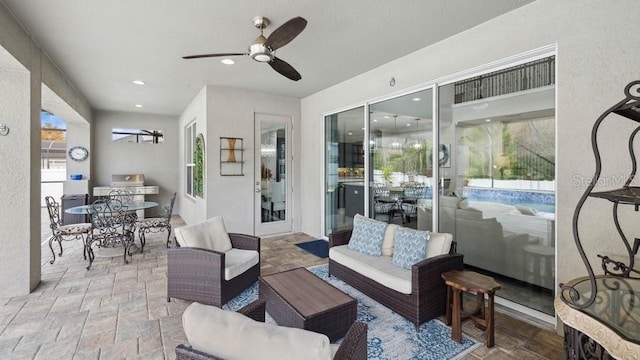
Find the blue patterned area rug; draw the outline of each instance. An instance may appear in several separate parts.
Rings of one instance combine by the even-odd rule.
[[[295,245],[308,252],[312,254],[321,258],[327,258],[329,251],[328,245],[328,241],[320,239],[319,240],[315,240],[302,243],[295,244]]]
[[[334,276],[329,276],[327,264],[308,269],[313,273],[346,293],[358,301],[358,308],[357,321],[368,323],[368,359],[391,360],[403,359],[422,360],[460,359],[482,344],[463,334],[463,344],[451,340],[451,329],[439,320],[435,319],[422,324],[417,333],[413,324],[399,315],[351,287]],[[224,308],[235,311],[258,298],[258,284],[256,283],[225,305]],[[275,324],[274,320],[267,314],[266,322]]]

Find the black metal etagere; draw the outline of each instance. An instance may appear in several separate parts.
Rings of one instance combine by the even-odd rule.
[[[640,271],[635,268],[635,257],[640,246],[640,237],[634,237],[632,244],[619,223],[619,205],[632,205],[637,212],[640,207],[640,187],[630,185],[636,176],[637,168],[637,162],[633,146],[636,136],[640,130],[640,126],[631,132],[628,141],[628,149],[632,164],[631,170],[624,184],[621,188],[605,191],[593,191],[601,176],[602,165],[597,139],[598,130],[605,120],[619,121],[620,117],[640,123],[640,80],[629,83],[624,90],[625,98],[604,112],[596,121],[591,131],[591,142],[596,164],[595,173],[590,183],[577,204],[573,218],[573,234],[575,243],[588,272],[589,289],[576,289],[574,280],[567,284],[560,284],[560,298],[568,305],[575,309],[584,310],[590,308],[601,294],[598,290],[598,283],[607,284],[597,279],[609,278],[622,280],[627,279],[634,282],[640,278]],[[596,276],[583,248],[578,223],[583,205],[590,198],[604,199],[613,203],[613,220],[618,234],[628,252],[628,261],[615,261],[607,256],[599,255],[604,275]],[[631,296],[637,297],[639,288],[635,292],[631,291]],[[615,114],[620,116],[609,116]]]

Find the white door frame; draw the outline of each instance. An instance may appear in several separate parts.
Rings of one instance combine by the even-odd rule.
[[[293,183],[292,154],[292,129],[293,117],[289,115],[280,115],[254,112],[254,159],[256,159],[254,163],[254,235],[259,236],[273,235],[292,232],[293,218],[292,206],[293,200],[292,188]],[[262,222],[263,190],[261,164],[262,166],[262,154],[261,134],[262,124],[282,124],[285,128],[285,168],[284,187],[285,201],[284,220],[268,222]]]

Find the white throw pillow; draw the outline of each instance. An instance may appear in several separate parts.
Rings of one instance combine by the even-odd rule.
[[[195,247],[222,252],[226,252],[232,248],[232,244],[221,216],[217,216],[206,220],[206,221],[184,226],[175,229],[176,239],[181,246],[190,247]]]
[[[435,256],[447,254],[449,253],[453,239],[452,234],[448,233],[439,233],[431,232],[429,239],[426,246],[426,258],[430,258]]]
[[[400,226],[396,224],[389,224],[386,229],[382,245],[381,254],[387,256],[392,256],[394,251],[395,236],[396,230]]]
[[[273,325],[255,321],[241,314],[194,302],[185,309],[182,318],[183,328],[188,342],[195,349],[225,359],[258,359],[265,360],[278,359],[331,359],[331,351],[329,339],[326,335],[300,329]]]

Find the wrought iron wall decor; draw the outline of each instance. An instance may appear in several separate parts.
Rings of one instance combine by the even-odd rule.
[[[244,151],[243,138],[229,137],[220,137],[220,176],[244,176]]]
[[[590,289],[576,289],[574,281],[568,284],[560,284],[561,298],[565,303],[575,309],[584,310],[593,305],[597,297],[602,296],[599,292],[597,278],[582,246],[578,224],[582,208],[588,198],[598,198],[608,200],[613,203],[613,220],[617,231],[628,253],[628,262],[611,260],[608,256],[598,255],[602,262],[601,266],[604,272],[604,277],[614,277],[627,278],[633,280],[640,280],[640,270],[635,268],[635,257],[640,246],[640,237],[635,237],[632,245],[620,224],[618,217],[619,205],[632,205],[637,212],[640,207],[640,187],[631,185],[637,171],[637,162],[633,147],[635,138],[640,130],[640,126],[630,133],[628,141],[628,148],[632,166],[631,170],[622,188],[605,191],[593,191],[600,178],[602,168],[600,152],[598,148],[597,137],[598,130],[605,119],[620,120],[618,116],[609,116],[615,114],[627,119],[640,123],[640,79],[627,84],[624,90],[625,98],[608,109],[596,120],[591,133],[591,142],[596,164],[595,173],[590,183],[577,204],[573,217],[573,230],[574,240],[582,260],[587,268]],[[635,293],[630,289],[631,294]]]

